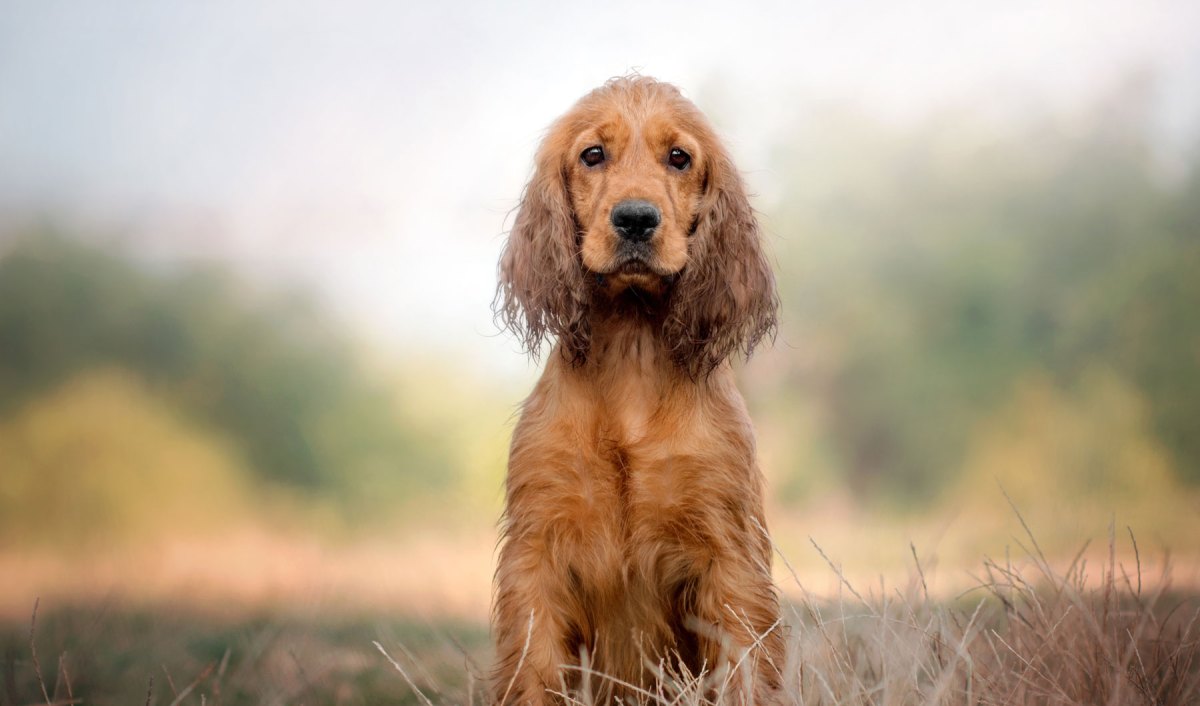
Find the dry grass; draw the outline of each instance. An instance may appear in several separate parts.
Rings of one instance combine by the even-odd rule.
[[[418,703],[412,691],[372,645],[372,640],[391,646],[389,650],[408,665],[415,679],[440,703],[477,689],[468,679],[481,667],[467,664],[464,654],[487,656],[487,626],[446,622],[434,625],[408,619],[276,613],[227,620],[181,607],[144,610],[104,602],[63,608],[43,601],[34,622],[0,624],[0,705],[13,706],[64,704],[240,705]]]
[[[1193,704],[1200,700],[1200,628],[1196,623],[1200,602],[1172,596],[1167,572],[1157,578],[1154,589],[1146,592],[1138,566],[1127,572],[1115,559],[1115,538],[1110,538],[1110,558],[1095,582],[1085,561],[1078,557],[1061,572],[1054,569],[1028,534],[1029,545],[1020,562],[986,560],[977,588],[948,605],[931,601],[915,550],[915,580],[904,590],[863,593],[843,580],[844,595],[832,604],[809,596],[791,607],[793,625],[788,662],[782,673],[787,681],[785,704],[1044,704],[1048,705]]]
[[[1200,703],[1200,596],[1173,593],[1168,569],[1153,577],[1143,576],[1136,542],[1110,534],[1107,560],[1094,569],[1081,553],[1058,569],[1045,556],[1027,529],[1017,557],[984,561],[975,588],[949,602],[930,599],[924,566],[914,548],[912,580],[903,588],[854,586],[831,560],[829,565],[841,588],[834,598],[814,596],[796,578],[782,629],[788,631],[787,663],[776,665],[784,685],[781,703],[899,706],[928,704],[1179,705]],[[327,616],[269,616],[228,626],[175,614],[132,615],[92,608],[38,618],[0,633],[3,664],[0,705],[143,702],[148,704],[351,703],[484,704],[483,673],[490,657],[483,626],[425,626],[397,621],[333,621]],[[747,692],[742,668],[692,675],[667,663],[647,665],[659,678],[650,689],[625,686],[633,701],[658,706],[743,703]],[[564,688],[559,695],[567,703],[595,704],[587,688],[570,692]],[[1131,567],[1117,561],[1119,543],[1133,549]],[[603,674],[580,683],[602,684]]]

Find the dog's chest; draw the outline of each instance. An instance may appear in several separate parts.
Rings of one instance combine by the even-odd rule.
[[[652,443],[655,430],[652,425],[653,420],[662,415],[665,400],[660,393],[637,380],[623,380],[610,391],[607,402],[604,409],[606,413],[600,421],[603,435],[627,451],[635,449],[648,443]]]
[[[619,403],[604,406],[608,413],[599,421],[600,457],[594,468],[612,491],[600,495],[609,505],[601,510],[615,525],[614,539],[620,543],[619,553],[629,573],[631,563],[647,562],[648,557],[671,550],[688,539],[686,529],[704,510],[697,480],[715,462],[712,457],[722,446],[712,438],[711,427],[693,403],[687,406],[647,385],[630,385],[613,390],[610,400],[619,395]]]
[[[626,359],[607,361],[609,374],[545,389],[528,405],[519,436],[522,441],[537,438],[540,445],[518,445],[520,478],[533,478],[540,468],[561,468],[523,487],[540,485],[536,514],[544,518],[554,537],[568,537],[588,547],[572,568],[584,586],[604,587],[621,595],[642,585],[657,589],[691,573],[711,560],[710,530],[720,520],[713,515],[733,505],[748,486],[753,465],[749,424],[735,387],[720,378],[701,388],[691,381],[667,378],[651,359],[637,357],[637,347],[629,347]],[[554,433],[535,436],[527,429],[555,429]]]

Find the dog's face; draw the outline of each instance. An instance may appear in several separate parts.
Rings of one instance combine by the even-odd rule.
[[[689,238],[694,227],[704,187],[706,154],[699,140],[681,124],[676,107],[665,100],[648,104],[643,112],[631,114],[612,101],[584,107],[583,129],[574,136],[566,153],[574,157],[566,170],[567,188],[579,230],[582,266],[590,272],[601,276],[609,293],[633,287],[657,294],[687,264]]]
[[[773,276],[760,246],[757,223],[736,169],[702,113],[673,86],[642,77],[614,79],[586,96],[553,125],[537,152],[535,173],[527,186],[502,258],[496,310],[499,321],[520,335],[529,351],[536,352],[544,339],[553,335],[576,362],[586,360],[590,346],[592,313],[599,308],[596,297],[610,298],[632,289],[649,294],[661,322],[661,342],[678,365],[694,378],[705,374],[737,350],[749,353],[760,339],[774,330],[777,304]]]

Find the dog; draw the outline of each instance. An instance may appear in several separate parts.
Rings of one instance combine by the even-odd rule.
[[[555,342],[542,376],[523,404],[511,444],[492,616],[497,661],[490,684],[497,704],[550,704],[571,693],[636,701],[636,690],[654,683],[656,664],[675,674],[729,674],[736,664],[751,686],[747,700],[762,701],[779,687],[782,651],[779,600],[770,572],[772,546],[764,528],[763,479],[757,465],[752,423],[735,383],[730,358],[750,352],[775,333],[779,297],[741,177],[707,119],[675,86],[637,75],[613,79],[585,96],[552,125],[540,146],[501,258],[494,313],[535,358],[544,341]]]

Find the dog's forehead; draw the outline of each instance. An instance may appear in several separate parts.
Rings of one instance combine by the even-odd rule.
[[[665,101],[656,101],[646,104],[639,104],[634,110],[622,102],[613,101],[603,104],[586,106],[571,116],[569,122],[574,128],[576,141],[583,142],[595,141],[610,147],[623,147],[637,142],[656,148],[682,141],[694,149],[701,130],[692,116],[682,112],[674,105]]]

